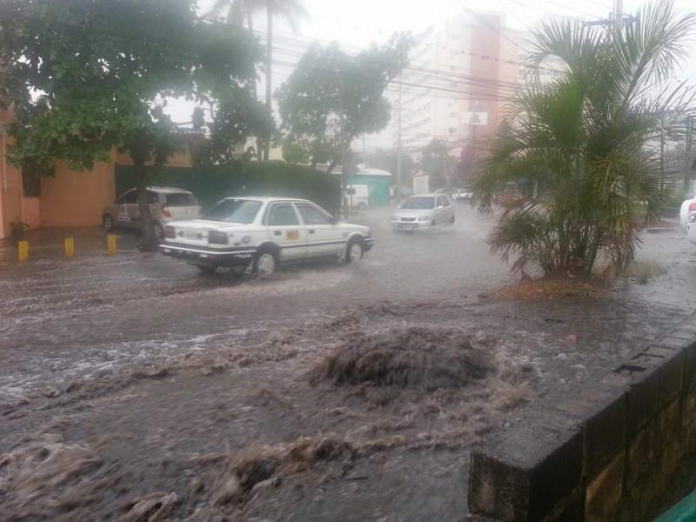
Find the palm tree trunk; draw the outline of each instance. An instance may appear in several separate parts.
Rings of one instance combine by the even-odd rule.
[[[271,0],[267,0],[266,6],[267,22],[267,46],[266,69],[266,102],[268,114],[272,119],[272,68],[273,46],[273,11],[271,5]],[[270,150],[270,145],[271,135],[265,137],[263,145],[264,147],[263,156],[265,160],[269,160]]]

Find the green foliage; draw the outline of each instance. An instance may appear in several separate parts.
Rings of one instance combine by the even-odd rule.
[[[685,51],[684,41],[696,16],[674,16],[671,1],[641,11],[634,22],[610,31],[577,23],[547,23],[537,35],[537,44],[530,61],[532,66],[539,66],[548,55],[561,58],[569,68],[565,77],[546,87],[534,83],[516,98],[497,134],[485,172],[477,182],[476,193],[482,210],[490,209],[499,187],[507,182],[525,180],[540,196],[521,208],[510,210],[489,237],[493,250],[516,258],[512,269],[522,272],[529,262],[538,265],[546,272],[583,270],[589,274],[599,258],[604,258],[614,270],[621,271],[631,262],[639,239],[640,217],[656,219],[671,190],[670,172],[663,176],[655,144],[659,142],[662,125],[669,135],[678,137],[679,119],[691,113],[692,92],[680,86],[662,86]]]
[[[262,196],[295,197],[310,199],[332,212],[337,212],[340,206],[340,180],[338,176],[333,176],[298,165],[289,165],[280,161],[257,162],[239,161],[227,165],[189,168],[163,168],[168,185],[191,190],[206,209],[224,197],[235,196]],[[137,185],[138,176],[134,167],[117,165],[116,176],[117,195]]]
[[[260,50],[251,36],[197,21],[194,0],[127,0],[116,2],[105,0],[67,0],[59,3],[49,0],[0,0],[0,57],[5,64],[0,84],[3,99],[14,104],[16,120],[9,130],[18,143],[11,151],[12,158],[19,163],[31,158],[38,164],[51,164],[55,158],[65,159],[75,168],[91,168],[94,162],[107,159],[113,146],[124,149],[149,127],[149,133],[164,130],[156,123],[167,123],[155,103],[163,96],[223,96],[232,85],[241,88],[255,75],[255,66],[260,57]],[[32,91],[42,94],[31,97]]]
[[[447,145],[445,141],[438,139],[434,139],[423,149],[420,163],[422,171],[430,177],[430,189],[437,189],[445,186],[448,177],[453,175],[456,162],[454,158],[450,157]]]
[[[30,228],[28,224],[24,222],[18,216],[12,221],[10,221],[9,225],[10,229],[10,233],[12,244],[16,246],[18,243],[26,238],[26,233]]]
[[[384,94],[387,85],[405,66],[411,42],[409,36],[395,36],[386,46],[379,48],[375,46],[355,57],[347,56],[336,43],[324,47],[316,43],[309,48],[288,80],[279,90],[277,94],[283,127],[293,145],[302,149],[312,165],[323,163],[337,164],[354,139],[364,133],[378,132],[387,126],[390,116],[390,105]]]

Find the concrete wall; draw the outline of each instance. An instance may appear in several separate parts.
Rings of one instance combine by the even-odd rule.
[[[692,316],[660,341],[640,350],[598,382],[587,384],[571,397],[547,397],[535,410],[528,422],[489,444],[484,450],[473,453],[469,489],[470,520],[529,521],[619,521],[634,522],[651,520],[696,486],[696,319]]]

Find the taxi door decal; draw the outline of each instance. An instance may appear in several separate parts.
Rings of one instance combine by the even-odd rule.
[[[299,240],[299,231],[297,230],[290,230],[286,231],[286,239],[290,241],[297,240]]]

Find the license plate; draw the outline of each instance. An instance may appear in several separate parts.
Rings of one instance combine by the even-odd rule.
[[[408,229],[413,228],[416,226],[413,224],[398,224],[398,228],[403,229]]]
[[[182,232],[182,236],[184,239],[191,240],[197,240],[201,239],[200,234],[201,236],[200,232],[192,230],[183,230]]]

